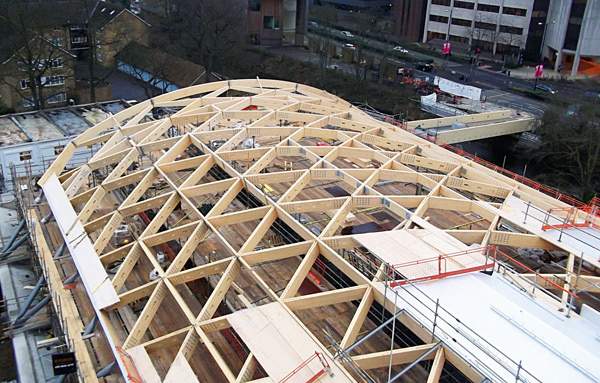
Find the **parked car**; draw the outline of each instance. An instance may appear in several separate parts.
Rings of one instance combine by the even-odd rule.
[[[336,70],[340,69],[339,65],[335,64],[331,64],[326,67],[329,69]]]
[[[402,53],[408,53],[408,50],[400,46],[396,46],[392,49],[395,51]]]
[[[431,72],[433,69],[433,65],[429,63],[425,62],[418,62],[415,66],[416,69],[425,72]]]
[[[349,38],[353,38],[354,36],[351,32],[347,31],[341,31],[342,36]]]
[[[536,90],[540,90],[539,91],[548,93],[553,94],[553,95],[558,93],[558,91],[546,84],[537,84],[535,87]]]
[[[351,49],[356,49],[355,45],[350,43],[346,43],[345,45],[344,43],[344,47]]]
[[[314,21],[310,21],[308,24],[309,26],[314,27],[318,27],[319,25],[318,23]]]

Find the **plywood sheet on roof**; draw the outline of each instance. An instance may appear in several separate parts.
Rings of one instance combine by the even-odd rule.
[[[434,261],[406,266],[398,266],[409,262],[434,258],[441,255],[459,252],[465,250],[456,244],[454,238],[442,232],[430,230],[414,229],[416,230],[399,230],[355,235],[354,238],[371,252],[392,266],[397,266],[397,270],[408,279],[422,277],[437,274],[440,270],[438,262]],[[483,258],[479,253],[456,256],[442,264],[442,271],[453,271],[482,264]]]
[[[313,355],[316,351],[323,352],[319,346],[302,327],[283,307],[280,303],[275,302],[263,306],[246,309],[234,313],[229,316],[229,322],[253,354],[272,380],[276,382],[280,380]],[[316,374],[324,366],[317,360],[313,360],[295,374],[287,383],[306,382]],[[333,376],[325,375],[318,382],[347,382],[352,381],[328,358]]]
[[[137,346],[127,350],[128,355],[130,356],[134,363],[135,367],[145,383],[160,383],[161,381],[160,377],[153,364],[147,352],[143,346]]]
[[[180,383],[184,382],[188,383],[198,382],[198,379],[190,365],[183,354],[178,353],[171,366],[164,380],[164,383]]]

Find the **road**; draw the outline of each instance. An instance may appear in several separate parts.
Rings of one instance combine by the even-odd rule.
[[[349,38],[342,35],[340,30],[327,27],[311,25],[309,29],[309,35],[327,39],[339,46],[349,43],[360,44],[371,55],[381,58],[387,50],[386,56],[392,58],[405,66],[414,67],[415,61],[434,60],[436,69],[434,73],[416,72],[418,77],[437,75],[461,83],[478,87],[483,89],[486,99],[501,105],[521,110],[539,116],[543,114],[546,104],[528,97],[523,96],[514,92],[513,88],[528,89],[533,89],[534,85],[533,80],[527,80],[510,77],[502,73],[480,68],[473,65],[444,60],[438,57],[409,49],[409,54],[401,54],[391,50],[395,45],[386,42],[361,36],[357,36]],[[583,86],[579,83],[575,84],[567,82],[552,82],[552,87],[558,90],[558,94],[562,97],[575,98],[581,98],[585,90],[590,90],[589,86]]]

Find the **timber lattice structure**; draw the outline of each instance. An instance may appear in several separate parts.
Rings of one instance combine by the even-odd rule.
[[[184,88],[137,104],[92,127],[71,142],[38,182],[47,200],[32,213],[41,260],[52,281],[65,278],[66,270],[78,274],[81,282],[71,290],[80,307],[80,319],[72,312],[67,324],[80,326],[96,315],[102,328],[106,364],[114,357],[122,373],[116,380],[139,381],[279,381],[305,362],[308,371],[299,371],[301,381],[386,381],[399,373],[405,381],[479,381],[498,370],[517,371],[516,362],[489,345],[474,352],[471,345],[445,341],[442,322],[426,324],[409,310],[400,310],[390,295],[392,281],[423,277],[436,269],[394,270],[391,262],[371,252],[362,236],[374,232],[406,232],[421,242],[435,237],[438,254],[481,248],[535,248],[565,252],[570,259],[561,281],[543,285],[556,293],[557,306],[567,307],[575,283],[572,279],[579,254],[540,231],[533,231],[504,210],[509,199],[518,198],[543,211],[566,207],[564,203],[385,122],[376,120],[347,102],[319,89],[283,81],[251,79],[215,82]],[[88,164],[69,169],[69,162],[76,150],[95,150]],[[480,258],[451,264],[453,276],[489,256],[487,250],[479,253]],[[70,256],[52,260],[51,249],[64,240]],[[38,218],[49,213],[55,218],[41,231]],[[531,270],[525,279],[546,281],[546,277]],[[380,329],[393,321],[399,334]],[[92,373],[79,372],[88,381],[98,380]],[[495,352],[494,366],[484,361]],[[82,362],[86,348],[77,348]],[[521,377],[528,375],[526,364],[520,371]],[[404,371],[407,365],[421,371]]]

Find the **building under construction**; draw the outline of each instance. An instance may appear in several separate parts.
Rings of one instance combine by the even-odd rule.
[[[13,174],[19,206],[41,275],[12,326],[23,324],[46,303],[56,321],[52,338],[75,369],[58,380],[93,382],[540,382],[600,382],[599,335],[600,208],[593,201],[586,205],[523,179],[516,179],[369,115],[349,103],[322,90],[290,82],[254,79],[214,82],[178,90],[134,105],[91,127],[69,143],[41,177]],[[71,157],[81,149],[94,154],[86,164],[73,167]],[[9,240],[3,253],[16,245]]]

